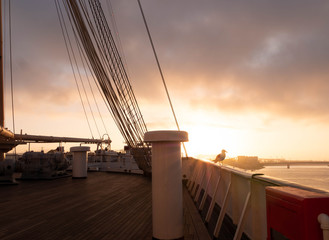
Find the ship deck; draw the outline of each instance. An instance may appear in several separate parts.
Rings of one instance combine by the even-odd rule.
[[[0,222],[0,239],[4,240],[15,239],[139,239],[152,239],[152,207],[151,180],[143,176],[98,172],[90,172],[87,179],[73,179],[69,177],[52,180],[40,180],[20,181],[19,185],[0,186],[0,205],[1,209]],[[184,239],[210,239],[192,200],[184,188],[184,218],[185,222],[184,233]]]

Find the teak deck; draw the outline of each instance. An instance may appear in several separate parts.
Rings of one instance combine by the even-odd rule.
[[[152,213],[151,180],[143,176],[107,173],[103,172],[88,173],[88,179],[74,179],[70,177],[45,181],[22,181],[16,186],[0,186],[0,239],[4,240],[13,239],[85,239],[152,239]],[[185,190],[184,197],[185,239],[207,239],[207,231],[199,224],[200,220],[196,214],[194,204]]]

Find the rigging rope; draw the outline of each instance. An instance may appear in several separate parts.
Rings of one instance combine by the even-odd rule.
[[[86,69],[85,71],[86,76],[89,86],[89,87],[93,97],[95,106],[96,106],[99,116],[102,122],[104,128],[107,135],[109,136],[106,126],[101,113],[95,97],[93,89],[91,85],[90,80],[86,71]],[[99,133],[98,126],[97,128],[97,129]],[[85,69],[85,67],[83,68]]]
[[[15,132],[15,122],[14,105],[14,93],[13,76],[12,59],[12,31],[11,12],[11,1],[9,1],[9,42],[10,60],[10,70],[11,88],[11,97],[12,113],[13,129],[14,134]],[[16,152],[16,146],[15,148],[15,154]]]
[[[155,49],[151,35],[149,29],[140,1],[141,0],[137,0],[139,5],[140,10],[143,18],[144,24],[146,28],[150,42],[157,64],[161,77],[163,83],[167,96],[172,112],[178,130],[180,131],[180,128],[178,122],[173,106],[169,93],[165,80],[160,63],[158,59],[157,53]],[[185,153],[186,157],[188,156],[187,153],[187,151],[184,143],[182,143]]]
[[[134,98],[133,92],[131,91],[131,87],[126,73],[122,63],[121,58],[116,47],[108,26],[104,24],[105,20],[103,13],[101,10],[99,2],[95,2],[89,1],[89,3],[94,3],[91,6],[93,16],[97,23],[99,23],[95,25],[98,27],[98,34],[103,37],[104,42],[105,50],[107,54],[106,59],[109,60],[110,58],[114,66],[113,67],[115,75],[112,75],[118,94],[122,101],[123,108],[127,110],[126,113],[133,123],[137,122],[136,121],[132,107],[136,103],[132,101],[132,97]],[[141,143],[144,133],[142,132],[141,136],[136,136]],[[132,126],[128,127],[130,128],[134,126],[130,124],[132,123],[126,122]],[[136,133],[140,130],[135,128]],[[136,127],[140,127],[137,124]],[[135,110],[139,110],[139,108]]]
[[[58,16],[65,44],[66,48],[68,53],[69,59],[73,73],[73,74],[78,91],[80,99],[84,112],[87,122],[92,138],[94,138],[93,135],[89,121],[87,115],[83,101],[78,84],[76,77],[75,71],[73,65],[70,53],[69,46],[68,46],[69,44],[71,49],[74,59],[75,57],[71,43],[68,33],[66,25],[64,20],[62,11],[59,4],[58,0],[56,0],[55,3]],[[66,36],[65,34],[66,32]]]
[[[96,77],[94,75],[90,65],[88,61],[87,62],[87,58],[85,55],[84,51],[80,50],[82,53],[83,58],[85,63],[86,63],[90,74],[93,79],[96,86],[99,91],[102,98],[104,102],[110,113],[112,113],[111,112],[104,96],[104,95],[99,86],[97,83]],[[107,135],[109,136],[108,131],[106,127],[105,123],[102,116],[98,105],[93,91],[89,79],[87,72],[86,75],[94,100],[96,106],[100,117],[103,124],[103,126]],[[81,47],[81,46],[79,42],[77,42],[79,46],[80,49]],[[113,118],[112,114],[111,115]],[[83,63],[83,60],[82,61]]]
[[[95,124],[96,128],[97,131],[100,138],[102,138],[100,132],[95,118],[93,112],[85,87],[81,76],[80,71],[76,62],[76,67],[78,72],[80,81],[84,91],[85,95],[90,111],[91,114]],[[86,76],[89,83],[90,88],[91,88],[87,72],[86,71],[81,51],[82,51],[81,46],[78,44],[77,43],[78,47],[78,51],[80,56],[84,71],[85,71]],[[74,31],[74,33],[76,42],[79,43],[78,42],[77,37],[75,33]]]
[[[110,18],[112,22],[116,38],[118,44],[117,44],[119,48],[119,53],[120,51],[124,64],[124,65],[127,71],[128,77],[129,75],[129,70],[125,55],[124,48],[123,50],[122,44],[119,33],[117,26],[113,9],[111,2],[111,0],[107,0],[109,1],[106,1]]]
[[[143,146],[143,137],[147,129],[136,100],[121,58],[103,12],[99,0],[90,0],[86,1],[80,0],[61,0],[69,18],[74,34],[79,37],[76,40],[78,44],[83,47],[82,55],[88,59],[87,64],[91,71],[93,77],[97,79],[97,87],[102,90],[102,97],[104,96],[107,101],[106,105],[110,111],[113,118],[127,144],[132,147]]]
[[[107,136],[109,136],[109,134],[104,121],[98,105],[95,97],[94,92],[89,79],[88,74],[86,70],[85,63],[87,65],[89,72],[91,75],[105,103],[106,103],[106,101],[99,87],[91,69],[90,65],[87,60],[87,57],[86,57],[81,45],[79,41],[76,33],[73,27],[72,28],[74,34],[75,40],[77,44],[79,53],[83,67],[88,83],[90,90],[93,96],[94,102],[96,106],[97,110],[103,125],[105,131]],[[97,131],[101,138],[100,132],[94,116],[92,110],[91,111],[96,127]],[[87,100],[88,98],[86,92],[85,93]],[[90,104],[88,99],[89,106],[90,108]],[[80,77],[80,79],[82,83],[82,79]],[[64,22],[64,18],[63,16],[63,20]],[[77,66],[76,66],[77,68],[79,67]]]
[[[10,64],[10,73],[11,91],[11,102],[12,114],[13,130],[14,135],[15,133],[15,123],[14,98],[14,91],[13,76],[12,57],[12,28],[11,5],[11,1],[9,1],[8,9],[9,15],[9,38]],[[17,150],[15,145],[14,149],[14,153],[15,159],[16,161],[17,155]]]

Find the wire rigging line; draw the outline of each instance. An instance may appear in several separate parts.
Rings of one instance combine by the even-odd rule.
[[[101,135],[95,118],[93,112],[85,87],[81,76],[79,68],[77,63],[76,61],[76,66],[78,73],[80,81],[84,91],[85,95],[90,111],[91,114],[95,124],[96,128],[97,131],[100,138],[101,138]],[[89,80],[88,76],[83,59],[82,54],[82,50],[76,35],[76,33],[74,30],[74,28],[72,28],[74,35],[76,43],[77,43],[79,55],[82,63],[83,68],[91,90],[92,92],[92,89]],[[92,94],[94,97],[93,91]]]
[[[11,106],[12,116],[13,132],[15,135],[15,117],[14,98],[14,89],[13,76],[12,57],[12,22],[11,5],[11,1],[9,1],[8,10],[9,14],[8,19],[9,17],[9,44],[10,70],[10,79],[11,97]],[[16,146],[15,145],[14,149],[15,161],[17,157],[16,151],[17,151]],[[6,15],[5,18],[6,20]]]
[[[86,90],[80,74],[80,71],[78,70],[79,71],[79,75],[80,79],[85,95],[85,96],[87,100],[87,102],[89,106],[90,111],[96,127],[97,132],[101,139],[101,136],[96,120],[92,110],[91,106]],[[86,73],[86,75],[90,88],[91,89],[92,89],[89,81],[88,75]],[[83,60],[82,61],[83,66],[85,73],[87,72],[86,71]],[[80,47],[77,49],[79,49],[79,53],[81,58],[82,59]],[[92,94],[94,97],[93,93]]]
[[[11,97],[12,113],[13,129],[14,134],[15,132],[15,121],[14,104],[14,93],[13,76],[12,58],[12,23],[11,18],[12,20],[11,13],[11,1],[9,1],[9,37],[9,42],[10,60],[10,73],[11,91]],[[15,146],[15,150],[16,152],[16,148]]]
[[[131,106],[132,103],[130,98],[131,96],[128,90],[127,85],[128,81],[125,81],[126,74],[119,54],[114,43],[114,39],[113,39],[109,29],[104,23],[104,19],[102,13],[99,8],[99,4],[91,5],[93,10],[93,14],[94,18],[97,22],[96,27],[97,25],[98,34],[106,41],[102,41],[103,45],[107,46],[107,54],[106,56],[107,60],[111,59],[112,63],[114,63],[114,67],[111,68],[115,72],[111,74],[115,84],[119,98],[122,102],[124,108],[128,116],[132,121],[128,122],[128,128],[133,128],[137,126],[133,125],[136,123]],[[138,141],[141,141],[140,136],[136,136],[139,138]],[[110,47],[110,52],[108,47],[108,46]],[[139,131],[136,128],[135,131]],[[112,41],[107,41],[110,39]]]
[[[93,79],[95,84],[98,89],[103,100],[107,108],[109,109],[109,106],[108,106],[103,94],[96,80],[90,65],[79,41],[77,35],[77,34],[73,27],[72,29],[74,33],[76,42],[78,47],[79,53],[83,67],[85,72],[86,78],[88,82],[89,87],[93,97],[95,106],[96,106],[98,113],[103,125],[105,131],[108,136],[109,136],[109,133],[106,126],[103,118],[96,100],[94,92],[90,82],[89,75],[86,70],[86,68],[85,64],[86,64],[90,74]],[[98,132],[100,135],[99,130],[93,114],[94,121]]]
[[[85,71],[86,76],[90,90],[92,94],[95,106],[96,106],[99,116],[102,122],[104,128],[107,135],[109,136],[106,126],[101,113],[99,107],[97,103],[93,89],[91,85],[90,80],[87,73],[87,72],[85,68],[84,61],[85,59],[86,61],[85,56],[83,56],[82,61]],[[81,55],[82,50],[80,49],[81,47],[79,44],[79,51]],[[99,133],[98,126],[97,128],[97,129]],[[93,74],[92,77],[94,78]],[[88,64],[87,66],[89,67]]]
[[[93,26],[89,18],[89,25],[94,37],[98,39],[98,40],[102,42],[97,44],[100,49],[100,45],[102,44],[102,52],[106,52],[106,48],[104,48],[104,41],[97,36],[96,35],[96,31]],[[118,117],[116,121],[120,127],[122,134],[127,138],[129,138],[129,133],[124,128],[123,130],[124,123],[123,125],[120,116],[118,120]],[[110,102],[112,111],[116,113],[120,113],[118,111],[117,104],[114,102]],[[102,59],[100,59],[104,65],[107,65],[109,61],[107,60],[109,59],[104,59],[104,56],[101,56]],[[117,96],[113,95],[109,97],[112,101],[114,96],[116,100],[116,97]],[[113,89],[111,85],[110,86],[110,92],[114,93],[113,92]],[[114,78],[115,74],[111,73],[112,78]],[[128,139],[127,142],[131,142],[132,139]],[[99,80],[101,76],[100,75],[97,79]],[[102,82],[106,84],[108,82]],[[110,68],[111,68],[111,66],[107,66]],[[90,46],[92,46],[91,44]],[[95,59],[97,59],[96,57]],[[113,69],[112,70],[113,72]]]
[[[121,57],[117,48],[110,29],[108,25],[99,0],[61,0],[66,12],[79,48],[81,58],[84,58],[92,76],[97,82],[96,87],[101,90],[101,96],[106,99],[108,108],[118,128],[128,145],[132,147],[143,146],[143,138],[144,134],[147,130],[145,123],[139,108]]]
[[[143,18],[144,24],[146,28],[150,42],[157,64],[161,77],[163,83],[167,96],[172,112],[178,130],[180,131],[180,129],[176,115],[174,109],[169,93],[165,80],[159,60],[155,48],[150,31],[144,14],[140,0],[137,0],[139,5],[140,10]],[[188,156],[187,153],[184,142],[183,144],[182,142],[186,157]]]
[[[130,75],[128,66],[123,47],[122,46],[122,42],[119,33],[116,21],[115,16],[111,2],[111,0],[107,0],[109,1],[106,1],[110,18],[112,22],[115,34],[119,49],[119,51],[121,54],[125,67],[127,71],[128,76]]]
[[[61,9],[58,0],[56,0],[55,3],[58,16],[65,44],[67,52],[68,52],[69,59],[73,73],[73,74],[78,91],[80,99],[84,112],[87,122],[92,138],[94,138],[93,135],[89,121],[87,115],[83,101],[80,91],[76,76],[72,61],[70,52],[69,48],[69,44],[72,52],[73,57],[74,55],[74,54],[69,36],[67,29]]]
[[[85,56],[85,52],[81,50],[82,54],[84,60],[83,60],[86,64],[93,80],[105,104],[105,105],[108,109],[112,117],[114,117],[113,116],[110,110],[107,102],[102,91],[101,90],[99,85],[88,61],[87,62],[87,57]],[[98,105],[93,91],[91,85],[87,72],[86,75],[94,100],[96,106],[100,117],[103,124],[103,126],[107,135],[109,136],[108,130],[107,129],[103,118]],[[82,48],[79,41],[78,40],[79,48]]]
[[[0,9],[3,13],[3,24],[2,22],[3,30],[3,57],[2,55],[3,61],[3,80],[5,80],[7,75],[7,61],[4,60],[7,58],[6,52],[7,46],[6,36],[5,33],[6,33],[10,30],[7,30],[8,26],[7,22],[8,18],[6,15],[7,11],[6,12],[7,7],[6,4],[6,0],[4,3],[4,7],[0,6]],[[6,90],[6,81],[3,81],[2,89],[3,93],[5,88]],[[5,103],[5,96],[3,96],[3,107]],[[0,124],[0,125],[3,124],[2,128],[3,127],[5,126],[5,122],[1,123]],[[4,115],[2,115],[2,120],[5,121]],[[2,114],[4,114],[3,112]]]

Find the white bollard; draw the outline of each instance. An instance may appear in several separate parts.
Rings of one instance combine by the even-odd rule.
[[[189,140],[187,132],[181,131],[152,131],[145,133],[144,141],[152,143],[152,209],[153,231],[153,239],[183,239],[184,235],[183,229],[184,225],[183,216],[182,176],[181,143]]]
[[[320,224],[323,231],[323,240],[329,240],[329,216],[323,213],[322,213],[318,215],[318,221]]]
[[[87,165],[88,159],[87,152],[90,151],[90,147],[84,146],[79,146],[75,147],[71,147],[70,150],[73,154],[72,173],[72,178],[86,178],[87,176]]]

